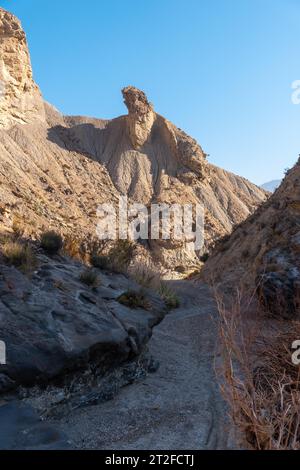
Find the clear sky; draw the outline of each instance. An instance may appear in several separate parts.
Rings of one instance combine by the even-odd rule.
[[[80,114],[106,118],[115,117],[126,112],[120,93],[122,86],[134,85],[144,90],[158,112],[197,139],[207,153],[211,162],[248,178],[258,184],[281,177],[285,168],[293,166],[300,152],[300,105],[291,104],[292,82],[300,79],[300,0],[21,0],[0,0],[0,5],[14,13],[22,20],[29,42],[35,79],[41,87],[44,97],[66,114]]]

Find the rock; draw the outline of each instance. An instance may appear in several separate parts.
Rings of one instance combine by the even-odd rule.
[[[36,387],[26,390],[26,395],[20,396],[26,402],[38,409],[43,418],[60,418],[64,416],[71,416],[75,409],[96,405],[114,399],[122,388],[133,383],[144,379],[150,373],[156,372],[159,366],[158,362],[149,354],[147,348],[139,356],[112,369],[107,371],[103,376],[97,374],[93,366],[87,370],[84,374],[75,374],[73,380],[66,379],[63,384],[58,387],[54,384],[50,384],[45,388]]]
[[[160,298],[149,291],[147,295],[152,306],[151,310],[132,310],[118,303],[116,297],[129,289],[139,289],[137,285],[124,276],[115,274],[111,275],[101,274],[104,284],[108,284],[113,279],[120,291],[107,287],[101,287],[92,290],[80,282],[81,264],[67,258],[61,260],[48,259],[48,265],[43,264],[31,278],[12,267],[0,265],[0,324],[1,340],[5,342],[7,351],[7,364],[1,367],[0,385],[4,389],[18,385],[31,386],[36,383],[46,383],[57,377],[91,366],[98,369],[100,374],[141,353],[151,336],[153,327],[163,319],[166,308]]]
[[[37,413],[30,405],[25,405],[18,401],[14,401],[7,404],[0,406],[0,450],[56,450],[69,449],[70,445],[67,440],[67,437],[53,426],[42,422]]]
[[[216,283],[221,283],[234,290],[238,287],[248,291],[251,296],[256,292],[262,310],[271,315],[288,319],[299,318],[300,310],[300,260],[299,256],[300,246],[299,218],[300,196],[300,158],[295,165],[286,175],[283,181],[274,194],[251,216],[237,227],[233,234],[218,245],[205,264],[203,276],[209,283],[212,279]]]
[[[300,299],[300,283],[291,272],[270,272],[260,276],[257,280],[259,301],[261,307],[264,312],[273,317],[288,319],[295,319],[300,313],[300,307],[298,299]]]
[[[5,374],[0,373],[0,394],[8,392],[15,388],[16,384],[12,379]],[[1,371],[1,367],[0,365],[0,369]]]
[[[123,89],[122,92],[124,100],[129,112],[127,119],[128,125],[128,131],[131,142],[134,148],[137,149],[141,148],[147,141],[150,135],[155,118],[156,117],[152,106],[148,101],[144,92],[134,87],[130,86]]]
[[[0,8],[0,75],[6,90],[0,101],[0,197],[6,206],[0,214],[0,229],[4,231],[11,230],[17,217],[21,218],[20,225],[25,236],[36,238],[40,232],[49,226],[66,236],[79,239],[94,237],[97,220],[97,206],[109,202],[117,208],[120,195],[127,195],[131,202],[138,202],[150,207],[151,203],[184,204],[198,204],[204,208],[206,222],[203,252],[207,252],[216,239],[230,232],[233,226],[246,218],[266,197],[266,193],[248,181],[214,166],[207,161],[205,152],[195,140],[155,111],[153,106],[143,91],[131,86],[123,89],[123,96],[128,109],[128,115],[109,120],[91,118],[79,116],[64,116],[52,106],[42,100],[39,90],[33,79],[26,39],[19,21],[13,15]],[[187,270],[199,263],[198,254],[188,240],[175,240],[172,236],[170,240],[152,240],[144,244],[143,257],[170,271],[180,264]]]
[[[29,54],[25,34],[18,19],[8,12],[0,8],[0,82],[2,86],[2,93],[0,93],[0,128],[6,128],[13,124],[20,123],[24,124],[37,120],[45,120],[44,104],[39,90],[32,77],[32,72]]]

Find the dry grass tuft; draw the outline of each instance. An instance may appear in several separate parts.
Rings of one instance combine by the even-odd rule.
[[[28,243],[24,243],[17,241],[6,240],[2,243],[1,248],[2,253],[7,263],[16,267],[25,272],[31,271],[36,268],[37,263],[37,259],[31,247]]]
[[[117,299],[119,303],[120,303],[132,309],[137,309],[142,308],[140,309],[150,310],[152,306],[150,302],[147,298],[145,293],[141,290],[139,291],[129,290],[124,293]]]
[[[80,277],[80,281],[90,287],[94,287],[94,288],[99,286],[100,282],[98,275],[93,269],[89,268],[88,268],[81,273]]]
[[[132,241],[126,240],[117,240],[113,247],[110,250],[108,254],[110,267],[112,271],[119,273],[127,272],[131,263],[133,259],[136,247]]]
[[[81,246],[81,241],[76,237],[72,237],[74,236],[67,235],[64,239],[63,251],[65,255],[70,256],[70,257],[78,260],[82,260],[83,256],[83,252]]]
[[[142,262],[136,263],[131,266],[128,271],[129,276],[133,279],[140,285],[144,287],[153,289],[154,290],[158,290],[160,286],[161,282],[161,274],[150,262],[144,261],[146,262]]]
[[[174,290],[163,281],[160,284],[158,291],[159,294],[164,301],[168,309],[175,309],[179,307],[180,305],[180,300],[178,296]]]

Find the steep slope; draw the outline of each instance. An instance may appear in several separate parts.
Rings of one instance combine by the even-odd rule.
[[[228,239],[221,242],[206,264],[203,273],[206,280],[224,281],[232,287],[237,287],[242,283],[252,289],[258,286],[258,295],[263,309],[272,314],[291,318],[300,313],[300,208],[300,159],[293,169],[289,171],[281,185],[268,201],[262,205],[259,209],[236,229]]]
[[[10,14],[0,9],[1,76],[4,92],[0,100],[0,195],[1,199],[0,228],[4,229],[11,228],[21,221],[26,234],[34,234],[49,226],[74,236],[84,236],[95,235],[98,205],[105,202],[117,204],[119,194],[128,195],[130,200],[149,205],[154,202],[188,204],[202,204],[205,209],[205,240],[204,253],[215,239],[231,231],[233,226],[243,220],[257,208],[266,198],[266,193],[248,181],[209,164],[203,151],[196,141],[188,136],[166,119],[156,113],[143,92],[133,87],[123,89],[124,100],[129,114],[112,120],[104,120],[82,117],[66,117],[42,100],[38,88],[32,80],[32,74],[25,36],[19,22]],[[171,269],[192,265],[198,259],[191,244],[172,240],[150,241],[147,245],[156,261]]]

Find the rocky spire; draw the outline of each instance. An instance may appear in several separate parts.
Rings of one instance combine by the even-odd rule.
[[[122,90],[124,101],[128,109],[128,128],[129,134],[132,144],[135,149],[138,149],[144,145],[149,138],[156,115],[151,104],[148,100],[146,94],[142,91],[132,86],[128,86]]]
[[[38,119],[43,121],[44,117],[44,104],[38,87],[33,80],[29,53],[25,34],[18,19],[0,7],[0,128],[6,128],[16,123],[27,123]]]

